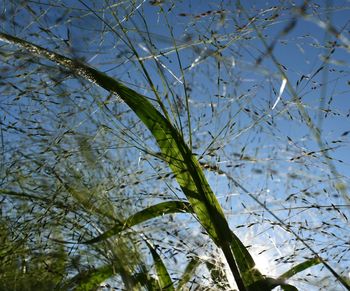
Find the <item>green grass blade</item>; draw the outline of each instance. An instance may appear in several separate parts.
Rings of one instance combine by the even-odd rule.
[[[279,279],[283,279],[285,280],[290,278],[296,274],[301,272],[311,267],[321,263],[321,261],[320,259],[316,257],[305,261],[291,268],[291,269],[279,276]]]
[[[131,216],[124,221],[118,223],[109,230],[105,232],[99,236],[83,243],[90,244],[99,242],[108,239],[108,238],[117,234],[124,230],[133,226],[144,222],[151,219],[156,218],[165,214],[168,214],[182,212],[192,212],[190,204],[186,202],[180,201],[167,201],[154,205],[142,210],[139,212]]]
[[[129,100],[129,105],[150,130],[156,139],[161,150],[163,159],[167,162],[175,175],[176,179],[190,203],[200,222],[216,244],[222,248],[237,282],[239,276],[244,276],[244,284],[249,285],[258,278],[262,278],[262,275],[254,268],[255,264],[249,253],[236,236],[230,235],[231,231],[225,218],[223,211],[209,185],[198,161],[192,154],[190,150],[183,140],[181,136],[173,126],[150,104],[146,98],[132,90],[122,85],[119,85],[120,89],[118,95],[125,100]],[[242,258],[244,263],[243,270],[238,263],[241,275],[239,274],[235,260],[236,255]],[[232,256],[233,251],[234,257]]]
[[[31,53],[55,62],[69,70],[73,73],[86,79],[110,92],[118,95],[135,113],[151,132],[158,144],[164,160],[172,170],[175,175],[177,181],[190,203],[200,222],[215,243],[222,249],[240,290],[246,290],[245,285],[248,286],[256,280],[256,277],[263,277],[258,271],[252,272],[240,269],[235,260],[235,256],[246,256],[251,262],[252,260],[248,252],[242,244],[238,244],[232,240],[233,237],[222,209],[216,197],[212,191],[207,181],[199,163],[183,139],[181,135],[165,117],[150,103],[146,97],[127,87],[116,80],[97,70],[81,63],[18,38],[4,33],[0,33],[0,39],[9,43],[14,44],[31,52]],[[244,279],[240,276],[242,272]],[[249,270],[253,271],[252,267]]]
[[[290,278],[296,274],[305,270],[311,267],[320,263],[322,261],[318,258],[312,258],[293,267],[289,270],[280,276],[276,279],[270,278],[266,278],[262,280],[256,282],[247,290],[251,291],[268,290],[272,290],[274,287],[279,286],[285,291],[297,291],[299,290],[295,287],[289,284],[285,283],[285,279],[286,280]]]
[[[307,260],[293,267],[289,270],[280,276],[276,279],[270,278],[265,278],[261,280],[257,281],[256,280],[253,284],[249,286],[248,291],[249,291],[272,290],[274,287],[281,286],[282,290],[289,291],[295,291],[299,290],[295,287],[289,284],[285,283],[285,279],[286,280],[290,278],[296,274],[301,272],[311,267],[321,263],[321,260],[318,258],[313,258],[308,260]]]
[[[321,263],[321,260],[318,258],[313,258],[308,260],[307,260],[291,268],[291,269],[284,273],[276,279],[270,278],[266,278],[262,280],[257,281],[248,288],[248,291],[249,291],[272,290],[274,287],[281,286],[282,290],[289,291],[295,291],[299,290],[295,287],[289,284],[285,283],[285,279],[286,280],[290,278],[296,274],[301,272],[311,267]]]
[[[159,286],[160,290],[167,290],[172,291],[170,290],[175,290],[170,276],[161,258],[155,249],[150,243],[146,241],[146,243],[148,247],[149,248],[154,261],[157,274],[158,278]]]
[[[255,263],[252,257],[245,246],[243,244],[236,235],[232,232],[231,233],[231,247],[233,252],[242,277],[244,282],[246,283],[246,286],[249,286],[255,282],[263,279],[264,278],[260,272],[255,267]]]
[[[183,274],[178,284],[176,289],[179,290],[183,290],[184,285],[189,282],[193,275],[200,263],[199,259],[198,258],[194,258],[190,260],[190,261],[187,265]]]

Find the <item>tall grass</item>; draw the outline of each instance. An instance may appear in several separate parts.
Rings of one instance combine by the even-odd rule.
[[[31,93],[46,96],[38,102],[52,124],[44,124],[34,118],[27,119],[35,109],[35,96],[26,105],[27,113],[20,109],[11,109],[7,130],[25,134],[34,146],[26,149],[22,143],[17,150],[10,149],[19,156],[6,174],[4,185],[0,190],[2,196],[12,198],[3,208],[11,212],[11,203],[17,206],[8,217],[11,221],[17,214],[26,213],[22,221],[19,215],[18,222],[24,230],[17,241],[19,229],[10,234],[11,226],[2,230],[2,237],[9,238],[3,256],[8,267],[4,280],[10,281],[19,274],[25,278],[32,274],[15,264],[10,257],[19,242],[24,249],[36,249],[34,253],[24,251],[18,255],[20,260],[29,261],[30,268],[43,269],[53,273],[45,288],[95,290],[105,282],[113,282],[113,278],[128,290],[181,290],[197,284],[197,288],[213,288],[247,290],[271,290],[278,286],[283,290],[298,290],[288,279],[316,265],[325,267],[345,289],[350,290],[348,279],[332,265],[299,231],[293,229],[292,222],[287,222],[267,205],[266,199],[249,191],[249,184],[240,183],[237,178],[210,161],[216,150],[223,148],[236,124],[237,116],[230,115],[226,123],[218,122],[208,128],[211,140],[201,154],[196,151],[204,149],[196,144],[196,128],[202,126],[200,119],[192,121],[190,82],[185,77],[185,66],[179,52],[184,48],[192,48],[200,56],[186,69],[190,70],[206,59],[212,58],[218,65],[218,94],[221,90],[220,66],[224,66],[231,60],[222,53],[236,39],[234,35],[223,47],[215,35],[209,40],[201,40],[201,44],[214,43],[216,50],[199,50],[197,44],[192,40],[177,44],[166,12],[161,5],[159,9],[171,33],[172,49],[157,56],[152,45],[152,34],[148,28],[146,12],[140,13],[142,4],[133,3],[130,7],[116,5],[130,20],[140,37],[149,46],[140,48],[149,53],[155,64],[155,71],[167,93],[163,99],[154,81],[154,71],[145,64],[135,43],[130,37],[131,30],[112,5],[107,5],[111,15],[107,21],[101,14],[99,5],[80,1],[84,9],[78,8],[102,25],[132,53],[133,63],[143,74],[154,98],[141,94],[142,86],[138,89],[89,65],[84,60],[74,57],[74,50],[70,51],[70,57],[42,41],[36,44],[14,34],[0,32],[0,40],[11,45],[1,52],[6,62],[19,62],[18,66],[33,70],[28,80],[23,74],[9,78],[9,87],[20,92],[16,98],[20,99],[38,84],[44,91]],[[253,200],[259,209],[248,209],[249,216],[258,217],[263,210],[271,226],[279,226],[307,251],[308,256],[297,262],[283,254],[280,259],[286,263],[292,262],[292,266],[275,276],[259,271],[247,242],[243,243],[228,217],[208,181],[212,172],[218,177],[224,177]],[[287,76],[273,54],[275,42],[267,43],[254,19],[245,11],[245,7],[238,3],[237,7],[263,43],[267,54],[279,70],[279,76],[285,78],[299,114],[315,136],[320,152],[327,160],[326,164],[345,202],[348,196],[338,180],[340,176],[330,159],[320,134]],[[129,172],[131,163],[137,169],[150,167],[156,174],[154,181],[162,180],[166,186],[160,191],[155,190],[153,195],[139,188],[139,184],[149,184],[150,176],[144,176],[144,170]],[[253,127],[265,122],[269,125],[271,115],[259,113],[257,109],[241,106],[237,114],[244,111],[253,122],[238,133],[236,137]],[[191,225],[200,225],[200,237],[205,243],[185,235],[192,234],[195,227],[183,225],[187,232],[182,236],[177,229],[169,231],[183,215]],[[180,69],[180,77],[176,77],[169,65],[164,65],[159,57],[174,52]],[[74,106],[58,100],[68,93],[81,95],[81,88],[91,93],[92,99],[77,96],[72,99]],[[183,86],[184,98],[183,104],[169,82],[168,72]],[[58,248],[56,261],[37,241],[45,242]],[[215,115],[219,121],[221,112],[216,112],[221,96],[215,105],[204,98],[210,109],[203,113]],[[198,15],[193,15],[195,19],[216,15],[224,19],[224,10],[214,10]],[[211,278],[212,287],[204,287],[196,279],[207,272]],[[241,161],[257,162],[245,152],[245,145],[236,156]],[[78,117],[73,126],[61,124],[60,114],[67,118],[73,115]],[[176,256],[181,260],[182,272],[174,272],[170,264],[171,260],[177,265]],[[287,24],[276,40],[288,34],[294,25]],[[133,15],[139,15],[145,30],[141,30],[133,20]],[[306,15],[306,3],[291,22]],[[39,76],[46,74],[57,89],[52,88]],[[345,214],[332,204],[337,215],[348,220]],[[29,222],[30,217],[41,223],[39,228]],[[261,222],[246,223],[243,219],[243,226],[248,228]],[[180,253],[185,247],[188,251],[187,258]],[[36,16],[36,11],[27,5],[27,10]],[[303,156],[313,156],[315,152],[303,152]],[[37,266],[35,256],[44,257]],[[67,28],[67,42],[73,41]],[[23,128],[34,130],[33,134],[24,132]],[[79,130],[85,132],[85,136],[77,136]],[[53,37],[54,29],[45,31]],[[284,111],[293,119],[288,107]],[[103,88],[107,94],[99,91],[95,87]],[[200,253],[196,254],[195,247],[200,247]],[[130,108],[136,118],[129,116]],[[246,209],[245,201],[241,201],[242,206]],[[17,119],[21,119],[21,124],[17,126]],[[80,128],[88,123],[86,130]],[[215,137],[211,132],[214,128],[216,132]],[[91,108],[83,103],[90,102]],[[112,19],[118,28],[112,25]],[[240,104],[240,97],[235,101]]]

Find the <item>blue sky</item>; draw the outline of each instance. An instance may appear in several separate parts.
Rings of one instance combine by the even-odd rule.
[[[273,218],[233,184],[227,176],[234,177],[261,201],[288,223],[292,223],[302,236],[313,239],[315,249],[321,252],[323,248],[330,248],[324,255],[346,273],[349,269],[349,255],[346,251],[346,241],[350,234],[342,212],[349,217],[349,209],[337,188],[339,184],[334,178],[326,157],[321,152],[314,135],[300,113],[295,97],[300,97],[301,104],[311,118],[314,125],[320,129],[323,146],[331,157],[331,161],[348,187],[350,168],[349,141],[349,116],[350,112],[349,83],[349,49],[346,45],[349,38],[349,1],[311,1],[304,19],[293,8],[301,6],[302,1],[242,1],[244,10],[240,11],[235,1],[170,1],[156,6],[145,0],[119,6],[118,2],[102,13],[98,9],[107,6],[107,2],[85,1],[62,1],[56,6],[51,0],[42,5],[29,1],[26,9],[16,12],[17,7],[6,2],[1,9],[9,18],[1,26],[1,30],[73,57],[82,58],[91,65],[123,81],[138,91],[154,99],[150,86],[128,43],[127,35],[149,73],[160,95],[174,100],[181,112],[179,117],[174,110],[174,120],[189,141],[188,117],[185,108],[188,94],[191,117],[191,132],[194,150],[198,154],[205,153],[202,162],[220,167],[227,175],[207,171],[209,181],[226,211],[230,224],[247,244],[260,245],[256,253],[268,250],[260,255],[269,259],[296,253],[300,256],[310,256],[293,237],[274,224]],[[108,99],[108,94],[101,90],[91,91],[91,107],[87,109],[81,99],[71,97],[83,110],[66,121],[68,126],[96,136],[100,124],[119,127],[115,131],[121,136],[120,130],[129,129],[129,122],[135,126],[135,139],[146,147],[154,149],[154,143],[145,138],[130,112],[127,123],[103,121],[97,113],[96,98]],[[33,105],[32,101],[11,102],[13,96],[9,93],[1,108],[7,122],[12,121],[11,113],[15,115]],[[283,78],[282,71],[289,81],[276,108],[272,110],[272,106],[276,100]],[[63,108],[70,108],[71,104],[60,99],[64,107],[55,107],[49,115],[37,114],[36,118],[44,120]],[[81,94],[81,83],[68,79],[62,85],[76,89],[76,95]],[[150,159],[135,148],[130,155],[140,167],[140,157]],[[328,22],[342,35],[337,39],[323,27]],[[113,98],[110,108],[119,112],[128,109]],[[276,39],[272,52],[278,63],[274,63],[263,44],[269,45]],[[297,21],[292,30],[285,34],[283,32],[296,16]],[[127,31],[126,35],[122,34],[116,18]],[[280,266],[277,261],[272,271],[278,273]],[[41,76],[32,74],[32,81],[38,81]],[[46,74],[51,75],[49,63],[42,61],[48,68]],[[310,206],[317,204],[326,207],[319,209]],[[178,50],[180,63],[175,50],[174,41]],[[341,259],[338,254],[344,251],[345,255]],[[330,210],[332,204],[341,206]],[[95,9],[96,14],[90,12],[89,8]],[[35,65],[28,65],[34,71]],[[325,233],[319,231],[324,226]],[[303,228],[305,222],[310,226]]]

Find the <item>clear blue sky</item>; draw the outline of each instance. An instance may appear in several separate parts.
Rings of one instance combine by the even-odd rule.
[[[192,121],[191,128],[194,151],[199,154],[206,150],[203,161],[218,166],[245,186],[254,195],[288,223],[292,224],[304,238],[312,238],[312,246],[318,251],[329,248],[324,255],[346,273],[349,269],[348,243],[350,236],[348,224],[342,213],[350,218],[349,206],[336,188],[340,186],[329,166],[333,165],[348,188],[350,169],[349,138],[350,124],[349,24],[350,1],[310,1],[304,18],[292,7],[301,7],[303,1],[242,1],[244,9],[240,9],[234,1],[174,1],[165,1],[160,5],[152,5],[151,1],[139,1],[132,5],[121,6],[117,3],[105,13],[92,14],[89,8],[97,10],[106,4],[102,1],[60,1],[58,6],[28,1],[28,9],[17,11],[4,3],[1,10],[14,16],[1,24],[1,30],[21,37],[51,49],[79,58],[121,80],[147,96],[154,98],[144,76],[114,18],[117,15],[150,74],[161,95],[174,95],[180,109],[186,106],[184,82],[186,82]],[[257,244],[261,247],[255,251],[270,260],[296,253],[310,257],[309,251],[299,250],[302,246],[278,226],[273,226],[274,219],[239,189],[224,175],[208,172],[209,180],[226,211],[232,227],[247,244]],[[306,124],[295,101],[297,95],[316,128],[320,129],[323,148],[315,141],[315,136]],[[275,109],[271,110],[279,92],[283,77],[280,68],[288,79],[288,83]],[[180,115],[184,133],[189,141],[189,130],[186,111]],[[264,45],[275,42],[271,52],[279,64],[273,62]],[[3,102],[1,110],[16,114]],[[318,209],[309,206],[316,204],[330,207]],[[295,18],[297,24],[284,34]],[[338,40],[328,31],[341,33]],[[273,272],[280,274],[278,261]],[[174,48],[174,41],[178,50],[181,66]],[[324,149],[331,160],[319,151]],[[73,9],[62,9],[62,3]],[[341,206],[329,210],[332,204]],[[308,223],[310,231],[302,228]],[[186,79],[182,78],[181,65]],[[111,33],[111,27],[119,33]],[[76,123],[83,121],[79,117]]]

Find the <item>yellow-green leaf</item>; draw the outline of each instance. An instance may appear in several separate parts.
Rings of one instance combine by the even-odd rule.
[[[171,291],[175,289],[174,288],[173,283],[165,265],[164,264],[161,258],[154,247],[148,242],[146,240],[146,243],[148,247],[149,248],[155,264],[156,271],[157,273],[159,286],[160,290],[167,290]]]
[[[316,258],[312,258],[305,261],[291,268],[291,269],[279,276],[279,279],[283,279],[285,280],[290,278],[296,274],[301,272],[307,269],[320,263],[321,263],[321,261],[317,256]]]
[[[186,202],[180,201],[166,201],[168,202],[163,202],[149,207],[142,210],[129,217],[125,221],[119,222],[109,230],[105,232],[99,236],[83,243],[90,244],[105,240],[112,236],[117,234],[124,230],[133,226],[144,222],[151,219],[167,214],[182,212],[192,212],[190,204]]]

